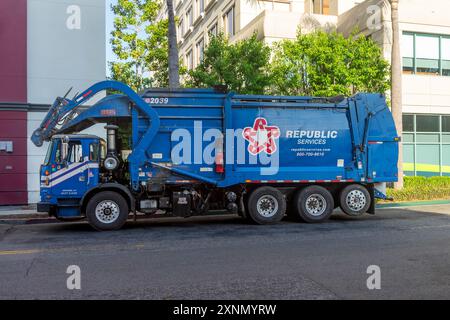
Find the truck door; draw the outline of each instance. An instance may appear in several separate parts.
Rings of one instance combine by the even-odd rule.
[[[88,174],[88,150],[84,150],[82,142],[78,140],[70,140],[72,141],[59,143],[60,147],[56,154],[57,170],[52,176],[51,184],[52,194],[62,198],[81,198],[87,190]]]

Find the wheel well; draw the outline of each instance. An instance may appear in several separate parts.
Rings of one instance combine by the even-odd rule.
[[[123,190],[122,189],[111,186],[107,187],[97,188],[90,191],[82,200],[81,209],[81,213],[85,215],[86,208],[89,201],[97,194],[106,191],[110,191],[115,192],[121,195],[126,201],[130,210],[134,210],[134,204],[133,204],[129,194]]]

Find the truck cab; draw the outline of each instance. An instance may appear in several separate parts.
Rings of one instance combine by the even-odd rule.
[[[41,201],[38,205],[38,210],[47,211],[60,218],[74,218],[81,217],[79,206],[80,201],[87,191],[97,186],[99,182],[100,169],[106,157],[106,142],[98,137],[91,135],[55,135],[50,142],[45,160],[40,169]]]

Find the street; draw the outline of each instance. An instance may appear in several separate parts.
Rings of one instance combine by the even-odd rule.
[[[14,225],[0,223],[0,299],[312,299],[450,299],[450,204],[396,209],[379,209],[377,215],[351,218],[340,213],[334,215],[328,223],[313,225],[285,221],[278,225],[268,226],[249,225],[236,216],[199,217],[188,219],[163,219],[129,222],[123,230],[116,232],[95,233],[86,222]],[[67,268],[72,265],[79,266],[81,273],[81,290],[68,290],[66,283],[68,277]],[[366,269],[372,265],[379,266],[381,271],[381,290],[368,290],[366,282],[369,276]]]

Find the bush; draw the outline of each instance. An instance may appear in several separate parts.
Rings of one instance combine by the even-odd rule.
[[[439,200],[450,199],[450,177],[405,177],[404,184],[404,188],[401,190],[396,190],[389,188],[387,190],[387,196],[394,198],[395,202],[408,201],[433,200]]]

